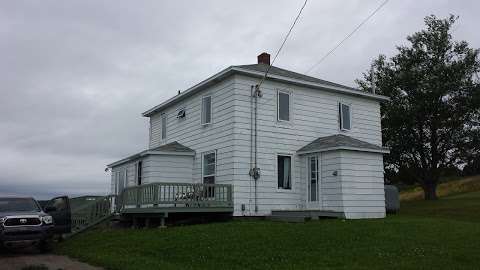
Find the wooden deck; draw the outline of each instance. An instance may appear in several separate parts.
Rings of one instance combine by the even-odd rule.
[[[183,213],[193,212],[197,213],[202,212],[208,213],[213,212],[233,212],[233,207],[232,186],[221,184],[201,184],[179,183],[151,183],[151,184],[129,187],[123,190],[121,194],[117,197],[116,208],[116,212],[123,214],[154,214]]]

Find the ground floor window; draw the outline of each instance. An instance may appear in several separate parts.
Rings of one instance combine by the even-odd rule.
[[[137,162],[137,167],[136,165],[137,172],[136,177],[137,175],[137,185],[141,185],[142,183],[142,161],[138,161],[140,162]]]
[[[216,152],[215,151],[211,152],[203,153],[202,164],[203,170],[202,168],[203,182],[205,184],[215,184],[216,164]],[[214,187],[208,187],[205,192],[207,197],[214,197]]]
[[[277,166],[278,188],[280,189],[291,189],[292,184],[291,183],[291,156],[278,155],[277,158]]]

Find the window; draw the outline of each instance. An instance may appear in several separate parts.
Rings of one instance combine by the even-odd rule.
[[[211,96],[206,96],[202,98],[202,109],[201,120],[202,124],[210,124],[211,122],[212,115],[211,106],[212,108],[211,101]]]
[[[216,152],[211,152],[203,154],[203,183],[206,184],[215,184],[216,161]],[[205,196],[208,197],[214,197],[214,187],[208,187],[205,191]]]
[[[277,155],[277,167],[278,187],[280,189],[291,189],[291,156],[283,156],[279,155],[278,157]]]
[[[215,152],[208,152],[210,153],[205,153],[203,156],[203,182],[206,184],[214,184],[215,182],[216,159],[216,155]]]
[[[162,114],[161,117],[161,139],[164,140],[166,139],[167,131],[167,116],[166,114]]]
[[[339,103],[339,117],[340,129],[343,130],[350,130],[351,128],[351,110],[350,105],[342,104],[344,103]]]
[[[142,183],[142,161],[139,161],[137,164],[136,168],[137,170],[137,185],[141,185]]]
[[[290,93],[278,91],[277,110],[278,117],[278,121],[290,121]]]

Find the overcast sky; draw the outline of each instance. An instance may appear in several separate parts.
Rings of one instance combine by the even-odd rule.
[[[29,194],[43,199],[55,195],[106,194],[109,190],[110,174],[104,172],[105,165],[146,148],[148,140],[148,119],[141,117],[142,112],[198,82],[231,65],[256,63],[256,55],[264,51],[275,53],[304,0],[274,1],[99,1],[14,1],[0,2],[0,194]],[[454,33],[455,38],[467,40],[473,48],[480,48],[480,37],[478,33],[480,1],[410,1],[390,0],[379,12],[309,75],[352,86],[378,54],[393,55],[396,45],[405,44],[405,36],[423,28],[423,18],[431,13],[444,18],[450,13],[461,16]],[[376,8],[383,0],[360,1],[310,0],[291,36],[277,60],[276,66],[303,73],[310,67]]]

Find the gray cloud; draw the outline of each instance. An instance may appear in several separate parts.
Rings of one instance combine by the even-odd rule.
[[[303,1],[136,1],[5,1],[0,4],[0,175],[0,193],[32,194],[43,198],[64,193],[74,195],[108,193],[109,175],[103,171],[106,164],[147,147],[148,120],[140,116],[141,112],[230,65],[254,63],[256,55],[262,51],[275,52]],[[391,1],[332,55],[323,62],[311,75],[349,85],[367,69],[371,60],[380,53],[391,55],[395,50],[395,45],[404,43],[406,35],[423,28],[423,17],[430,14],[445,17],[450,13],[461,15],[458,27],[455,31],[456,38],[468,40],[473,47],[480,47],[480,37],[476,34],[478,22],[476,12],[480,7],[477,1],[411,1]],[[357,1],[341,2],[331,1],[310,1],[291,37],[278,59],[276,65],[303,73],[376,7],[381,1]]]

